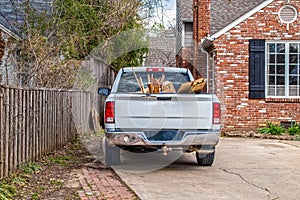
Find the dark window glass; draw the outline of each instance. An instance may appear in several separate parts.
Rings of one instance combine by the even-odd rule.
[[[278,43],[277,46],[277,53],[285,53],[285,44],[283,43]]]

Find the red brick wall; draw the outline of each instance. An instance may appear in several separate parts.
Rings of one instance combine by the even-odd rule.
[[[196,26],[198,27],[194,27],[195,31],[196,29],[198,33],[196,38],[198,43],[200,40],[208,35],[210,31],[210,0],[194,0],[194,13],[195,13],[194,17],[194,21],[197,21]]]
[[[290,25],[288,31],[286,24],[281,23],[278,16],[279,9],[284,5],[286,1],[275,1],[266,7],[235,27],[214,41],[214,45],[217,51],[215,66],[216,73],[215,76],[216,95],[221,99],[222,106],[224,129],[233,128],[239,129],[244,128],[256,127],[260,124],[265,124],[267,121],[276,122],[292,120],[300,121],[300,99],[287,99],[275,100],[269,99],[253,100],[248,98],[249,92],[248,66],[249,58],[249,39],[284,40],[296,40],[300,41],[300,18]],[[295,0],[290,3],[296,6],[300,14],[300,1]]]

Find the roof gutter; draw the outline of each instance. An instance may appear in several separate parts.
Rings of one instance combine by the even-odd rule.
[[[0,30],[6,34],[16,39],[20,40],[21,38],[16,34],[1,24],[0,25]]]
[[[201,42],[201,44],[202,48],[206,50],[207,52],[207,49],[211,46],[212,46],[214,39],[212,37],[208,36],[209,37],[205,37]]]

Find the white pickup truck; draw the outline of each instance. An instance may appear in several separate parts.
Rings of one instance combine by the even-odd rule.
[[[107,164],[120,164],[120,149],[132,151],[161,151],[166,153],[171,150],[179,150],[185,152],[196,152],[197,163],[202,166],[211,166],[214,160],[215,154],[215,147],[219,141],[221,116],[220,103],[216,95],[203,93],[178,92],[184,83],[192,83],[193,77],[189,70],[184,68],[156,67],[137,67],[133,68],[121,68],[111,89],[105,88],[98,88],[98,94],[103,95],[108,95],[105,103],[105,114],[104,118],[106,142],[105,143],[105,160]],[[171,90],[162,90],[160,87],[156,92],[149,82],[153,82],[153,80],[157,80],[161,87],[166,84],[170,86]]]

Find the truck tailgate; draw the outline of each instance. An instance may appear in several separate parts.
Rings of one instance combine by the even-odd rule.
[[[200,94],[196,95],[192,94],[153,94],[149,95],[143,94],[115,94],[115,123],[117,129],[134,129],[138,130],[157,129],[212,129],[212,95],[206,94]]]

